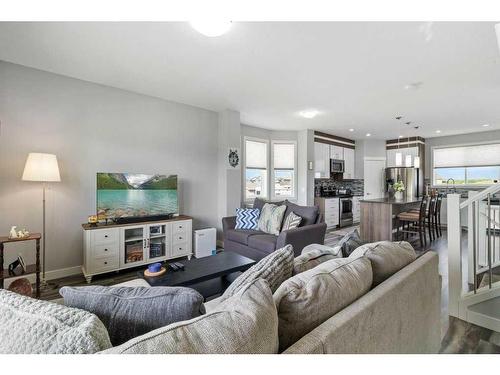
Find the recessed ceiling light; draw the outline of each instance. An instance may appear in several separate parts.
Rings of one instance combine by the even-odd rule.
[[[403,135],[399,135],[399,138],[403,138]]]
[[[439,133],[437,134],[441,133],[441,130],[436,130],[436,133]]]
[[[489,127],[491,125],[489,124],[484,124],[481,126],[485,127]]]
[[[367,133],[366,136],[369,137],[372,135],[369,133]]]
[[[415,82],[411,83],[408,84],[404,86],[405,90],[417,90],[422,86],[423,82]]]
[[[354,129],[352,128],[348,130],[351,132],[354,132]]]
[[[315,117],[321,113],[317,110],[315,109],[312,109],[308,110],[304,110],[300,112],[299,111],[299,115],[305,118],[310,119],[314,118]]]
[[[231,21],[223,20],[199,20],[195,21],[191,21],[190,24],[195,30],[204,35],[210,37],[216,37],[224,34],[230,29],[231,25]]]

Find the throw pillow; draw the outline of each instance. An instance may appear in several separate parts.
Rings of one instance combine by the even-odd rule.
[[[263,207],[259,218],[258,225],[258,229],[266,233],[275,235],[279,235],[280,230],[283,218],[285,212],[287,207],[284,205],[278,206],[270,203],[266,203]]]
[[[258,221],[260,213],[260,209],[256,209],[236,208],[236,224],[235,229],[241,229],[258,230]]]
[[[119,345],[133,338],[160,327],[199,316],[205,313],[205,309],[203,305],[203,296],[193,289],[182,287],[120,287],[87,286],[83,287],[62,287],[60,293],[64,298],[65,305],[82,309],[97,315],[107,328],[113,346]]]
[[[372,271],[370,261],[364,257],[354,259],[348,258],[334,259],[321,264],[314,268],[294,276],[284,282],[273,295],[278,311],[279,326],[278,326],[280,350],[281,352],[344,308],[369,291],[372,283]]]
[[[0,289],[0,353],[5,354],[92,354],[110,348],[111,344],[106,328],[96,315],[85,311],[50,302],[35,299],[12,292]]]
[[[117,354],[264,354],[276,354],[278,349],[278,322],[276,309],[271,292],[265,280],[259,279],[248,284],[228,300],[220,304],[211,312],[197,318],[163,327],[131,340],[124,344],[105,351],[104,353]]]
[[[302,251],[301,255],[295,258],[294,261],[293,275],[299,274],[315,267],[320,264],[332,259],[341,258],[342,256],[339,246],[333,248],[321,245],[312,244],[306,252]]]
[[[270,288],[273,293],[280,286],[282,282],[291,277],[293,268],[294,254],[292,245],[288,245],[283,248],[279,249],[262,259],[256,264],[250,268],[234,280],[221,297],[221,301],[225,300],[237,293],[248,284],[257,279],[265,279],[268,283]]]
[[[363,241],[360,237],[359,233],[357,229],[355,229],[355,230],[345,235],[340,241],[340,242],[336,245],[341,247],[343,256],[348,257],[354,250],[360,246],[365,244],[366,242]]]
[[[282,231],[287,230],[293,229],[299,227],[300,224],[302,220],[302,216],[297,215],[293,212],[290,212],[286,218],[284,222],[282,227]]]
[[[403,241],[399,242],[382,241],[380,242],[372,243],[361,246],[352,252],[349,258],[366,257],[371,261],[373,272],[373,286],[376,286],[397,272],[416,259],[416,253],[412,246],[407,242]]]

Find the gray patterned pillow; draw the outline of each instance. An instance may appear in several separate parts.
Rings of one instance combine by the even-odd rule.
[[[258,225],[258,229],[266,233],[275,235],[279,235],[281,226],[283,219],[284,214],[287,208],[286,205],[277,206],[277,205],[266,203],[263,207],[259,218]]]
[[[256,264],[242,274],[229,286],[221,297],[221,302],[234,295],[248,284],[257,279],[265,279],[268,283],[271,290],[274,293],[279,286],[287,279],[292,276],[294,257],[293,247],[288,245],[283,248],[277,250],[272,253],[261,260]]]
[[[182,287],[121,287],[86,286],[82,287],[62,287],[60,293],[64,298],[65,305],[78,308],[96,314],[107,328],[113,346],[119,345],[133,338],[158,328],[177,322],[191,319],[204,314],[205,310],[203,303],[204,299],[202,295],[193,289]]]
[[[282,231],[298,228],[302,220],[302,216],[297,215],[293,212],[290,212],[286,218],[283,224]]]
[[[90,354],[110,348],[111,344],[106,328],[96,315],[85,311],[46,301],[38,300],[0,289],[0,353],[5,354]]]

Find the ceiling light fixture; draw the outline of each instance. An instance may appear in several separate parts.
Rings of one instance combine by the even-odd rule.
[[[484,124],[481,126],[485,127],[489,127],[491,125],[489,124]]]
[[[436,130],[436,133],[439,133],[437,134],[441,133],[441,130]]]
[[[223,20],[198,20],[196,21],[191,21],[190,24],[195,30],[204,35],[208,37],[215,37],[220,36],[227,32],[230,28],[232,23],[231,21]]]
[[[315,109],[312,109],[308,110],[304,110],[300,112],[299,111],[299,115],[305,118],[310,119],[314,118],[315,117],[321,113],[317,110]]]
[[[369,137],[372,135],[369,133],[367,133],[366,136]]]
[[[348,130],[351,132],[354,132],[354,129],[352,128]]]

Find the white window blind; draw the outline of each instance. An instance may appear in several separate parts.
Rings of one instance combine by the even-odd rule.
[[[433,149],[434,168],[463,167],[500,165],[500,144],[488,144],[484,145],[478,145],[455,147]]]
[[[295,163],[295,144],[287,143],[275,143],[273,151],[274,155],[273,160],[273,165],[274,169],[294,169]]]
[[[267,143],[263,142],[246,140],[245,148],[246,168],[267,169]]]

